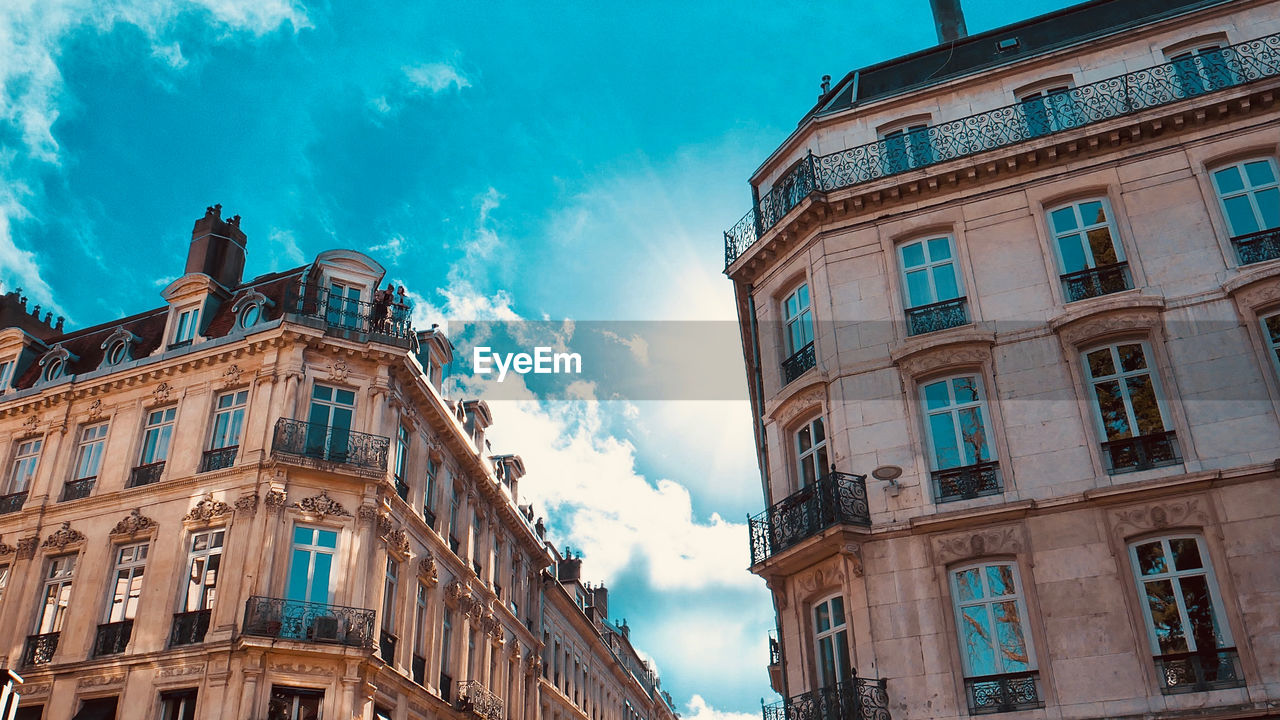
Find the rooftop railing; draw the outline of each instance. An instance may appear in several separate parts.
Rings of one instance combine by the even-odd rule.
[[[789,496],[757,516],[748,518],[750,533],[751,561],[754,565],[834,525],[847,524],[865,527],[871,525],[865,483],[865,476],[833,471],[814,483]]]
[[[286,311],[294,315],[321,321],[327,334],[358,340],[373,339],[408,348],[417,342],[411,321],[411,308],[402,295],[396,296],[388,290],[375,290],[372,302],[344,296],[333,290],[320,286],[301,283],[290,288],[286,302]]]
[[[1038,99],[1021,102],[821,156],[807,155],[788,169],[741,220],[724,233],[726,268],[811,193],[834,191],[924,167],[1059,133],[1280,75],[1280,34],[1272,34],[1202,54],[1196,58],[1161,64],[1073,88]]]

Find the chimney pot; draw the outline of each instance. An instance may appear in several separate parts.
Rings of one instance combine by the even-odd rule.
[[[228,221],[221,220],[221,204],[216,204],[207,208],[205,216],[197,220],[192,232],[185,273],[205,273],[227,289],[240,286],[245,260],[246,236],[240,228],[240,216],[235,216]]]

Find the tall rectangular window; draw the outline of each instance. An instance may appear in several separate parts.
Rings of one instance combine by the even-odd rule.
[[[86,426],[81,430],[80,439],[76,452],[76,456],[73,474],[73,480],[82,480],[94,478],[98,475],[105,443],[108,427],[107,422]]]
[[[143,582],[149,547],[149,543],[136,543],[115,548],[115,560],[111,584],[108,590],[107,606],[103,623],[98,626],[93,651],[94,657],[121,653],[125,651],[136,615]]]
[[[398,578],[399,564],[392,558],[388,556],[386,565],[381,621],[380,654],[383,660],[389,664],[394,664],[398,638],[396,632],[396,601],[398,590]]]
[[[440,679],[439,688],[442,698],[450,702],[453,679],[452,653],[453,639],[453,610],[447,606],[443,608],[442,617],[440,652]]]
[[[1094,402],[1095,420],[1103,437],[1102,449],[1108,472],[1114,474],[1180,463],[1181,459],[1162,400],[1157,378],[1149,361],[1150,352],[1146,342],[1126,342],[1090,350],[1084,354],[1084,364]]]
[[[169,449],[176,416],[176,406],[150,411],[147,416],[139,465],[146,465],[166,461]]]
[[[416,588],[413,627],[413,658],[411,670],[414,682],[425,686],[426,659],[429,648],[427,643],[428,599],[428,589],[423,583],[417,583]]]
[[[1280,374],[1280,311],[1271,315],[1261,318],[1263,335],[1276,371]]]
[[[175,614],[170,639],[170,646],[188,645],[203,642],[208,629],[217,593],[221,559],[225,534],[224,529],[192,533],[188,554],[186,579],[181,591],[179,611]]]
[[[1091,199],[1052,209],[1049,213],[1049,220],[1057,253],[1066,303],[1130,289],[1132,285],[1123,249],[1111,221],[1109,206],[1105,199]]]
[[[28,491],[37,472],[42,444],[42,439],[36,438],[18,442],[15,449],[14,458],[10,473],[7,494],[23,493]]]
[[[1130,557],[1142,599],[1144,621],[1148,632],[1151,650],[1157,663],[1162,689],[1166,693],[1188,692],[1243,685],[1243,678],[1203,538],[1190,535],[1177,535],[1140,541],[1130,544]]]
[[[337,531],[299,525],[295,527],[286,594],[287,600],[325,604],[329,604],[331,592],[331,575],[337,544]]]
[[[1275,158],[1259,158],[1230,164],[1213,170],[1212,179],[1222,212],[1241,264],[1249,264],[1280,257],[1280,241],[1272,231],[1280,228],[1280,185]]]
[[[65,555],[51,558],[48,562],[43,588],[43,601],[36,624],[36,634],[60,633],[67,612],[77,560],[77,555]]]
[[[306,444],[306,454],[338,462],[346,462],[348,454],[348,445],[354,413],[355,397],[353,390],[317,384],[313,387],[309,411]]]
[[[196,335],[199,319],[199,307],[193,307],[179,311],[176,321],[172,343],[175,346],[190,344]]]
[[[161,692],[161,720],[195,720],[197,693],[195,688],[172,691]]]
[[[965,567],[951,573],[952,593],[970,713],[1001,712],[1041,707],[1038,691],[1036,666],[1016,564],[1008,562],[992,562]]]
[[[210,442],[210,449],[219,449],[239,446],[240,442],[248,393],[247,389],[220,394],[216,401],[212,436]]]
[[[848,633],[842,595],[825,599],[815,605],[813,610],[815,647],[817,654],[816,662],[820,686],[826,688],[831,687],[849,677],[851,670],[848,653]]]
[[[436,505],[436,501],[435,497],[436,491],[438,468],[437,462],[433,459],[429,458],[427,462],[426,475],[423,504],[423,513],[428,525],[434,529],[436,521],[435,509]]]
[[[459,553],[458,524],[458,513],[460,505],[460,500],[457,486],[452,487],[449,514],[449,545],[451,550],[455,555]]]
[[[12,387],[12,382],[14,373],[16,366],[16,360],[12,359],[0,361],[0,394],[4,393]]]
[[[11,565],[7,564],[0,564],[0,604],[2,604],[6,589],[9,582]]]
[[[905,243],[898,246],[908,322],[908,333],[914,335],[963,325],[968,323],[962,287],[950,237],[945,236]]]
[[[807,284],[801,284],[785,297],[782,306],[784,321],[785,349],[787,357],[782,366],[784,384],[791,382],[817,364],[813,346],[814,334],[810,294]]]
[[[964,375],[927,382],[920,390],[933,473],[935,502],[943,502],[999,493],[1002,487],[996,467],[996,456],[988,432],[989,420],[982,383],[979,375]]]
[[[825,431],[825,424],[822,417],[817,417],[802,426],[795,434],[796,450],[798,463],[799,487],[805,487],[812,485],[828,472],[827,437]]]
[[[408,500],[409,487],[406,480],[406,476],[410,447],[410,436],[408,428],[402,425],[397,428],[395,453],[393,470],[396,493],[404,500]]]

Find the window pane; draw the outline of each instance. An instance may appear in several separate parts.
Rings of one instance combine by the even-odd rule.
[[[821,681],[823,686],[829,685],[836,680],[835,659],[833,655],[833,648],[832,637],[826,637],[819,640],[819,659],[821,666]]]
[[[956,576],[958,597],[961,602],[983,598],[983,594],[978,567],[960,571]]]
[[[948,238],[936,238],[928,241],[929,258],[931,262],[935,262],[951,258],[950,247],[950,242]]]
[[[1008,565],[993,565],[986,568],[988,586],[991,596],[996,597],[1015,594],[1012,571],[1012,567]]]
[[[1174,565],[1177,571],[1199,569],[1203,567],[1199,549],[1198,542],[1192,538],[1176,538],[1169,541],[1170,546],[1174,561]]]
[[[1083,221],[1086,225],[1093,225],[1107,222],[1105,210],[1101,201],[1089,201],[1080,204],[1080,214]]]
[[[962,625],[961,634],[963,641],[963,650],[972,677],[999,673],[993,653],[990,630],[987,624],[986,605],[980,605],[963,609],[961,619]]]
[[[1094,378],[1099,378],[1115,374],[1115,368],[1111,353],[1110,348],[1103,348],[1088,353],[1086,357],[1090,376]]]
[[[1117,346],[1117,350],[1120,360],[1121,372],[1129,372],[1145,369],[1147,367],[1142,346],[1139,344],[1125,344]]]
[[[1148,435],[1163,432],[1165,429],[1151,379],[1149,375],[1139,375],[1125,380],[1140,435]]]
[[[1257,161],[1245,163],[1245,173],[1249,180],[1250,184],[1256,187],[1270,184],[1276,182],[1276,178],[1271,166],[1271,163],[1266,161]]]
[[[949,406],[951,404],[949,398],[946,381],[939,381],[925,386],[924,391],[925,403],[927,409],[937,409]]]
[[[1197,650],[1205,650],[1218,647],[1222,644],[1211,602],[1207,579],[1203,574],[1189,577],[1181,577],[1180,582],[1183,600],[1195,645]]]
[[[820,418],[814,420],[812,424],[814,435],[814,443],[819,444],[825,441],[825,429],[823,420]]]
[[[1131,430],[1123,401],[1120,395],[1119,383],[1115,381],[1096,383],[1095,388],[1102,422],[1108,440],[1126,439],[1132,436]]]
[[[810,484],[816,480],[816,475],[814,467],[814,457],[811,455],[804,457],[801,461],[801,475],[800,482],[802,486]]]
[[[818,632],[823,632],[830,629],[830,610],[827,603],[823,602],[815,608],[815,626]]]
[[[961,457],[951,413],[939,413],[929,416],[930,431],[938,470],[962,466]]]
[[[990,457],[985,435],[985,431],[978,408],[974,407],[962,410],[958,413],[962,440],[964,445],[966,465],[971,465],[987,461]]]
[[[977,402],[979,399],[975,377],[962,377],[951,380],[956,401],[958,403]]]
[[[908,303],[910,307],[916,307],[933,303],[933,295],[929,285],[929,281],[926,269],[913,272],[907,273],[906,277],[908,296]]]
[[[933,276],[937,301],[942,301],[956,298],[960,295],[953,267],[950,263],[933,268]]]
[[[1177,605],[1170,580],[1159,580],[1143,583],[1153,627],[1161,654],[1184,652],[1188,649]]]
[[[1269,337],[1270,342],[1275,343],[1280,343],[1280,315],[1275,315],[1264,319],[1264,326]]]
[[[1119,262],[1109,228],[1104,227],[1090,230],[1087,234],[1094,261],[1094,267],[1113,264]]]
[[[329,599],[330,576],[332,561],[332,555],[325,553],[315,553],[315,568],[310,589],[310,595],[308,599],[313,602],[327,603]]]
[[[800,452],[805,452],[811,449],[812,445],[811,427],[806,424],[797,434],[797,441]]]
[[[1136,546],[1135,550],[1138,560],[1140,573],[1145,576],[1163,573],[1168,569],[1166,563],[1162,543],[1158,541],[1143,544]]]
[[[1074,207],[1068,206],[1054,211],[1050,214],[1051,222],[1056,233],[1060,233],[1075,229],[1077,225]]]
[[[1265,229],[1271,229],[1280,227],[1280,191],[1276,187],[1258,192],[1255,196]]]
[[[297,526],[294,531],[293,540],[294,544],[312,544],[315,532],[313,529],[305,527]]]
[[[1235,166],[1231,166],[1215,172],[1213,176],[1218,189],[1219,194],[1226,194],[1241,191],[1244,187],[1239,168]]]
[[[1063,264],[1063,274],[1079,271],[1089,267],[1086,259],[1079,234],[1071,234],[1059,238],[1058,241]]]
[[[992,610],[1000,655],[1001,669],[1005,673],[1026,671],[1030,668],[1030,659],[1023,633],[1019,610],[1016,601],[993,603]]]
[[[802,284],[797,290],[796,294],[798,299],[798,308],[806,308],[810,306],[809,289],[806,284]]]
[[[286,596],[289,600],[307,600],[308,576],[310,568],[310,553],[305,550],[295,548],[292,553]]]
[[[1223,202],[1232,237],[1251,234],[1260,230],[1253,208],[1247,195],[1239,195],[1234,197],[1224,199]]]
[[[845,618],[842,597],[836,597],[831,600],[832,624],[834,628],[845,624]]]
[[[904,267],[910,268],[925,264],[924,249],[923,242],[917,242],[911,244],[902,246],[902,254]]]
[[[784,300],[784,315],[785,319],[789,319],[794,318],[799,311],[796,293],[793,293]]]

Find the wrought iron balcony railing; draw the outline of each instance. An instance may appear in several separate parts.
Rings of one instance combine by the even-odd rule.
[[[27,667],[47,664],[51,663],[57,648],[60,635],[60,631],[43,634],[31,635],[27,637],[22,658],[22,665]]]
[[[502,720],[504,705],[502,698],[488,689],[481,682],[471,681],[459,681],[458,686],[457,704],[463,710],[471,713],[482,720]]]
[[[1038,671],[1023,672],[965,678],[965,687],[970,715],[1015,711],[1043,707],[1043,701],[1038,693]]]
[[[403,500],[407,502],[410,489],[408,485],[399,478],[395,478],[394,484],[397,495]]]
[[[963,326],[969,323],[967,312],[967,298],[962,297],[907,309],[906,314],[908,322],[908,334],[912,336]]]
[[[276,424],[273,439],[272,452],[310,460],[348,465],[374,472],[386,472],[390,442],[388,437],[352,431],[347,429],[280,417]]]
[[[28,496],[27,491],[0,496],[0,514],[5,514],[17,512],[21,510]]]
[[[355,647],[373,649],[375,612],[366,609],[258,596],[252,596],[247,602],[242,630],[244,634],[313,643],[334,643]]]
[[[1280,75],[1280,34],[1272,34],[1223,48],[1204,58],[1203,64],[1191,69],[1185,62],[1164,63],[1069,89],[1037,102],[1020,102],[911,132],[909,137],[886,138],[822,156],[808,155],[789,168],[738,223],[724,233],[726,268],[813,192],[830,192],[916,169],[1102,122]]]
[[[890,720],[885,679],[869,679],[856,677],[856,670],[855,675],[835,684],[794,696],[785,701],[769,705],[762,705],[763,720]]]
[[[1070,302],[1097,297],[1130,289],[1133,287],[1126,261],[1061,275],[1061,281],[1063,285],[1065,301]]]
[[[425,523],[433,529],[435,529],[437,518],[436,514],[431,508],[424,505],[422,512]]]
[[[61,501],[72,501],[89,497],[96,482],[96,476],[92,476],[71,481],[64,483],[64,487],[61,496]]]
[[[174,613],[169,642],[169,646],[174,647],[202,643],[208,631],[211,615],[211,609]]]
[[[321,321],[327,334],[358,340],[374,339],[398,346],[411,346],[417,341],[411,322],[411,308],[402,296],[394,296],[388,291],[374,290],[375,300],[371,302],[343,296],[327,288],[303,283],[291,288],[287,300],[287,312],[297,316]]]
[[[1002,493],[1003,489],[997,462],[992,461],[968,466],[932,471],[933,490],[936,503],[941,503],[969,499]]]
[[[1244,686],[1244,678],[1236,648],[1232,647],[1202,651],[1163,655],[1154,657],[1163,695],[1205,691]]]
[[[131,637],[133,622],[132,618],[122,621],[100,624],[98,625],[92,653],[93,658],[108,655],[119,654],[124,652]]]
[[[753,565],[834,525],[847,524],[865,527],[871,525],[864,476],[832,471],[814,483],[789,496],[755,517],[749,517],[751,560]]]
[[[394,665],[395,659],[395,654],[398,643],[398,638],[393,634],[382,628],[379,638],[379,655],[386,664],[390,665]]]
[[[159,481],[163,472],[166,463],[164,460],[134,467],[131,472],[127,487],[130,488],[151,484]]]
[[[782,362],[783,380],[783,385],[788,384],[798,378],[805,372],[816,365],[816,359],[814,345],[812,341]]]
[[[1101,444],[1103,458],[1108,474],[1113,475],[1179,464],[1182,460],[1176,440],[1175,432],[1168,431],[1106,442]]]
[[[1280,258],[1280,228],[1276,228],[1232,238],[1232,243],[1235,248],[1241,266],[1265,261]]]
[[[420,686],[425,686],[426,659],[416,653],[412,656],[411,665],[411,676],[413,681]]]
[[[234,465],[238,452],[239,445],[234,445],[220,448],[205,450],[202,455],[198,473],[202,473],[229,468]]]

